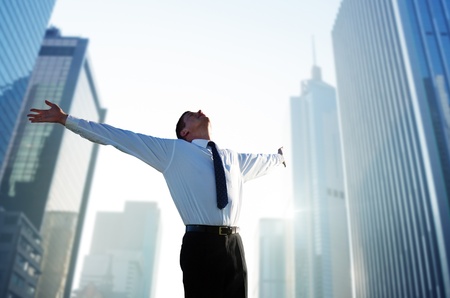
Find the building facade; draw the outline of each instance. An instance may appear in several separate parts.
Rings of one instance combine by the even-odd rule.
[[[77,298],[83,298],[90,288],[95,288],[105,297],[128,298],[138,297],[147,298],[154,297],[159,242],[160,212],[156,203],[148,202],[126,202],[124,212],[101,212],[97,213],[89,255],[85,256]]]
[[[351,297],[350,259],[346,204],[344,188],[340,136],[335,88],[324,82],[321,76],[321,69],[315,64],[312,69],[312,78],[302,82],[300,96],[291,98],[292,139],[294,192],[294,229],[295,271],[296,278],[295,287],[296,297]]]
[[[39,233],[30,222],[22,213],[16,212],[8,212],[4,209],[0,209],[0,297],[34,297],[41,272],[41,262],[43,253],[41,237]]]
[[[14,128],[22,103],[26,90],[29,78],[36,60],[45,32],[49,20],[56,0],[48,0],[36,1],[30,0],[16,1],[6,0],[0,2],[0,112],[0,178],[4,164],[4,159],[13,134]]]
[[[47,29],[35,66],[31,75],[10,148],[5,160],[4,173],[0,182],[0,203],[6,210],[22,212],[40,232],[42,237],[43,254],[41,266],[42,274],[36,290],[36,297],[68,297],[70,290],[85,211],[98,148],[95,144],[81,141],[75,134],[64,130],[63,126],[50,124],[37,125],[29,124],[26,115],[31,107],[45,107],[44,100],[48,99],[58,104],[69,113],[97,121],[103,121],[106,112],[100,105],[87,52],[88,40],[74,37],[62,37],[56,28]]]
[[[447,0],[423,0],[419,1],[399,0],[344,0],[339,10],[332,33],[336,67],[340,116],[342,129],[345,176],[351,230],[353,289],[355,297],[450,297],[449,261],[450,245],[450,133],[450,22],[450,6]]]
[[[291,222],[285,219],[269,218],[260,219],[259,228],[259,298],[270,298],[274,297],[281,298],[288,298],[293,297],[293,284],[294,280],[291,267],[292,261],[290,249],[292,245],[291,240]]]

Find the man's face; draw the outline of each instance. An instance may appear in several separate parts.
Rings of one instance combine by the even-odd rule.
[[[209,122],[209,118],[200,110],[197,112],[186,112],[183,118],[184,120],[185,126],[184,130],[189,134],[195,134],[201,130],[206,129],[208,128]],[[183,136],[186,138],[187,136],[188,135]]]

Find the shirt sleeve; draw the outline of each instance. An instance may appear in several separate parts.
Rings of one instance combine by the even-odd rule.
[[[106,145],[110,145],[125,153],[129,154],[143,161],[153,167],[158,171],[163,172],[169,164],[171,159],[175,144],[175,140],[169,139],[158,138],[121,129],[108,125],[84,120],[69,116],[66,121],[66,128],[86,139],[99,144]]]
[[[284,160],[283,156],[279,154],[242,154],[238,154],[239,158],[239,163],[241,172],[244,178],[244,181],[248,181],[255,178],[265,175],[271,171],[275,167],[282,164]]]

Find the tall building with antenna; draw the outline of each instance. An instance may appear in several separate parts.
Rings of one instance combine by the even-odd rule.
[[[450,17],[449,0],[379,0],[375,1],[343,0],[332,31],[339,99],[339,107],[342,131],[346,192],[349,208],[354,297],[450,297]]]
[[[346,208],[346,198],[344,190],[339,127],[335,89],[323,81],[320,67],[316,64],[314,46],[313,42],[313,56],[314,62],[310,79],[301,82],[301,96],[291,98],[292,140],[292,152],[294,196],[294,229],[295,281],[295,297],[351,297],[351,292],[349,247]]]

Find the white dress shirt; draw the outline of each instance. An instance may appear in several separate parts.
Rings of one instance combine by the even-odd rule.
[[[182,219],[185,224],[216,225],[237,226],[239,218],[242,200],[244,182],[266,174],[276,166],[282,164],[284,160],[281,154],[245,154],[226,149],[217,148],[224,164],[229,202],[224,209],[217,208],[214,168],[211,151],[207,144],[209,140],[196,139],[190,143],[184,140],[159,138],[116,128],[109,125],[92,122],[69,116],[66,121],[66,128],[93,142],[105,145],[111,145],[124,152],[138,158],[151,166],[163,174],[174,202]]]

